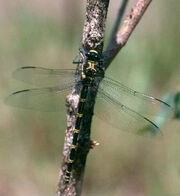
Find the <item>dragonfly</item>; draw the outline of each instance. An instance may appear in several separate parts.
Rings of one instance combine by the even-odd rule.
[[[62,107],[60,97],[67,93],[67,90],[72,89],[75,84],[74,76],[78,76],[81,78],[76,82],[81,85],[80,92],[79,102],[77,110],[75,126],[73,133],[73,137],[64,182],[66,184],[70,182],[76,151],[78,147],[78,138],[80,131],[82,120],[84,115],[84,110],[87,99],[89,88],[94,88],[98,91],[95,106],[95,112],[101,118],[112,125],[124,131],[139,133],[145,127],[150,127],[151,133],[158,133],[160,129],[157,124],[153,120],[153,118],[162,106],[169,110],[173,109],[171,105],[162,100],[146,94],[138,92],[109,77],[104,76],[104,71],[102,67],[103,57],[95,50],[84,51],[86,50],[80,50],[80,54],[82,61],[77,62],[80,68],[78,72],[76,69],[51,69],[33,66],[20,67],[13,74],[15,78],[27,83],[38,86],[40,88],[32,88],[19,91],[13,93],[7,97],[6,102],[7,104],[28,109],[32,109],[44,111],[59,111]],[[101,83],[97,86],[96,84],[97,80]],[[47,85],[48,87],[42,87]]]

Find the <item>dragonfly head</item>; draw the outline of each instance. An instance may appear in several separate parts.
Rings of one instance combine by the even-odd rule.
[[[89,61],[99,62],[100,58],[100,57],[99,53],[95,50],[91,50],[87,52],[86,55]]]

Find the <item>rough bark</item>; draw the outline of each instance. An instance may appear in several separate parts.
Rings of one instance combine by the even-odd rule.
[[[90,136],[91,124],[93,112],[95,96],[96,96],[96,91],[90,91],[88,96],[87,103],[85,109],[85,114],[83,118],[83,123],[82,123],[80,136],[76,158],[73,169],[72,174],[71,180],[69,184],[64,184],[63,180],[67,165],[67,161],[69,156],[71,143],[72,143],[72,137],[75,124],[75,116],[79,100],[79,86],[75,84],[75,89],[67,98],[67,127],[64,146],[63,154],[63,158],[61,168],[60,175],[57,192],[58,196],[75,196],[80,195],[81,192],[84,173],[85,163],[86,165],[86,160],[90,147]],[[84,26],[82,44],[83,48],[87,50],[94,49],[98,51],[101,55],[103,49],[104,33],[105,29],[105,25],[107,13],[109,2],[109,0],[87,0],[86,12],[86,16]]]

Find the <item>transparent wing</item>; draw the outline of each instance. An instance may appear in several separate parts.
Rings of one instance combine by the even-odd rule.
[[[99,87],[97,99],[96,104],[95,111],[101,119],[115,127],[124,131],[133,132],[141,134],[154,133],[160,133],[159,125],[155,120],[156,115],[160,115],[158,113],[162,107],[171,112],[172,108],[168,103],[161,100],[145,94],[140,93],[129,88],[120,83],[109,78],[104,78]],[[163,119],[167,117],[167,115],[163,116],[163,112],[158,118],[162,118]]]
[[[127,106],[133,110],[145,116],[156,116],[157,114],[160,110],[163,107],[170,112],[173,108],[170,104],[166,102],[152,96],[135,91],[120,83],[110,78],[104,78],[100,84],[100,90],[104,92],[109,96],[116,100],[121,102],[122,104]]]
[[[145,116],[144,116],[125,105],[120,102],[120,101],[116,100],[105,93],[99,90],[96,102],[95,110],[95,114],[101,119],[105,122],[112,125],[113,127],[117,128],[122,131],[130,132],[142,135],[151,135],[156,133],[160,133],[160,129],[159,128],[152,120]]]
[[[70,89],[73,87],[73,84],[66,86],[65,86],[61,88],[59,87],[40,88],[21,90],[23,91],[18,91],[12,94],[6,98],[5,103],[12,106],[28,109],[44,111],[46,112],[53,111],[60,111],[65,104],[65,97]]]
[[[33,85],[42,87],[49,86],[61,86],[59,87],[69,84],[67,83],[72,83],[74,80],[75,70],[73,69],[50,69],[39,67],[32,66],[28,66],[26,67],[22,67],[18,68],[14,73],[13,71],[13,77],[18,80],[20,80],[26,83],[32,84]]]

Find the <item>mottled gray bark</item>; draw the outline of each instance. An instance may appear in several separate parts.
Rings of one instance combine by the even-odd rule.
[[[90,91],[87,99],[87,103],[85,109],[85,114],[83,118],[83,123],[82,123],[80,136],[78,146],[75,163],[73,168],[71,180],[69,184],[64,184],[63,182],[66,169],[67,165],[67,161],[69,156],[72,139],[73,132],[75,124],[75,116],[79,100],[79,86],[75,86],[74,90],[67,98],[67,128],[66,133],[63,153],[63,157],[60,174],[57,193],[58,193],[58,196],[75,196],[80,195],[82,187],[83,178],[87,155],[89,151],[91,143],[90,140],[90,135],[92,116],[93,115],[94,101],[97,92]],[[83,48],[87,50],[94,49],[98,51],[101,55],[103,49],[103,45],[106,19],[109,2],[109,0],[87,0],[86,12],[86,16],[84,26],[82,44]]]
[[[90,138],[90,134],[93,111],[95,100],[96,95],[97,91],[91,88],[88,95],[85,111],[85,115],[83,119],[76,157],[72,174],[71,180],[69,184],[64,184],[63,182],[66,169],[67,165],[67,161],[69,156],[71,143],[72,143],[72,137],[75,124],[75,116],[79,100],[79,92],[80,87],[76,84],[73,91],[67,98],[67,127],[64,146],[62,163],[61,168],[58,186],[57,192],[58,196],[79,196],[81,193],[83,178],[87,155],[89,151],[91,145]],[[82,43],[82,47],[87,50],[93,49],[98,51],[100,55],[103,50],[105,28],[105,24],[109,2],[109,0],[87,0],[86,12],[86,16],[84,26]],[[126,43],[129,37],[140,20],[143,14],[148,6],[152,0],[138,0],[138,1],[125,21],[120,29],[117,33],[114,30],[112,36],[113,42],[115,43],[110,43],[111,48],[103,53],[104,57],[104,66],[106,69],[120,50]],[[113,38],[115,36],[116,34],[116,38]],[[122,18],[121,16],[119,20]],[[118,20],[115,21],[118,22]]]

